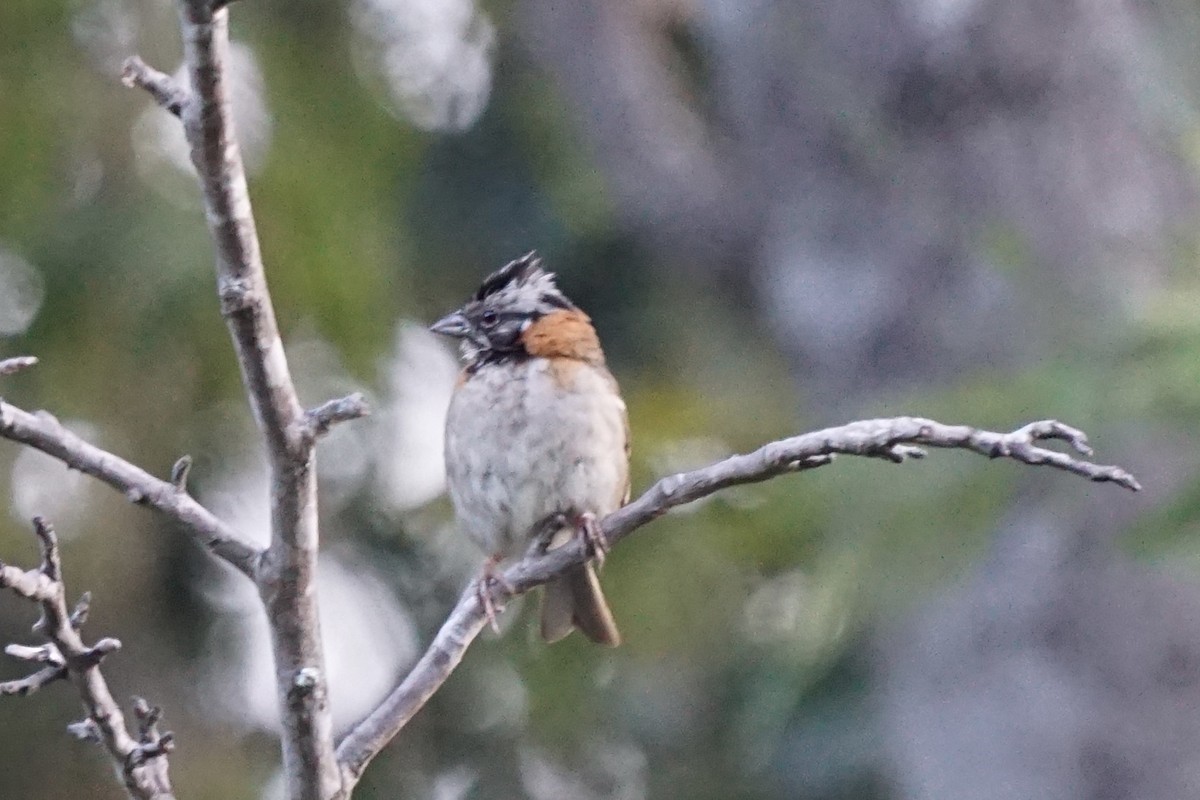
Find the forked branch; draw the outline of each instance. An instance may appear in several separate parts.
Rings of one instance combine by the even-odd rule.
[[[161,712],[155,708],[151,724],[145,724],[150,711],[145,701],[135,701],[135,711],[141,723],[136,740],[127,730],[123,714],[110,692],[100,669],[103,659],[120,648],[120,641],[106,637],[89,647],[82,640],[78,630],[86,620],[90,599],[86,593],[72,612],[68,610],[65,587],[55,532],[48,522],[39,517],[33,521],[42,552],[42,565],[28,572],[0,563],[0,588],[6,588],[40,606],[41,616],[34,629],[46,639],[39,647],[12,644],[4,649],[8,655],[28,662],[45,665],[25,678],[0,684],[0,695],[27,695],[58,679],[69,678],[75,685],[86,712],[85,720],[69,725],[68,729],[79,738],[94,740],[104,746],[131,796],[139,800],[175,800],[169,780],[167,755],[172,749],[173,735],[157,731],[157,723]]]
[[[993,458],[1008,458],[1025,464],[1050,466],[1099,482],[1110,482],[1134,491],[1141,489],[1135,477],[1120,467],[1099,465],[1041,445],[1050,440],[1065,441],[1078,455],[1092,455],[1083,432],[1053,420],[1035,422],[1009,433],[997,433],[964,426],[945,425],[928,419],[903,417],[861,421],[772,442],[749,454],[736,455],[703,468],[662,478],[641,496],[599,522],[610,547],[639,528],[675,508],[731,486],[764,481],[774,477],[830,464],[838,454],[874,457],[898,463],[925,455],[922,447],[963,449]],[[394,738],[454,671],[471,643],[484,627],[486,616],[474,585],[465,591],[421,659],[391,694],[338,745],[338,756],[345,788],[353,787],[376,754]],[[584,542],[580,539],[544,555],[533,553],[509,568],[489,589],[493,604],[499,609],[506,601],[551,580],[589,557]]]

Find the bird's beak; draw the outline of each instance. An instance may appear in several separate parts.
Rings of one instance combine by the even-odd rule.
[[[449,336],[460,338],[464,338],[468,336],[470,332],[470,326],[465,316],[458,310],[447,315],[436,322],[429,328],[432,332]]]

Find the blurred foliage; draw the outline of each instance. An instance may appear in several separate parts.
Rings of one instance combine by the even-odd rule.
[[[872,798],[889,796],[863,655],[870,632],[967,572],[988,547],[990,534],[1030,479],[1027,469],[953,452],[902,467],[845,458],[831,468],[728,492],[663,520],[629,540],[609,559],[603,578],[627,644],[602,653],[575,638],[547,649],[533,639],[530,612],[510,613],[504,637],[485,636],[447,686],[367,775],[361,797],[511,798],[563,777],[563,797]],[[264,77],[271,143],[251,185],[273,296],[285,337],[326,342],[341,364],[337,379],[382,394],[398,319],[428,320],[459,302],[488,270],[533,246],[542,251],[567,293],[594,317],[631,407],[636,491],[658,476],[796,432],[815,422],[805,406],[804,376],[794,376],[735,274],[726,283],[663,267],[650,247],[618,222],[608,189],[556,84],[514,42],[511,3],[488,4],[497,32],[490,100],[481,118],[462,132],[422,131],[397,117],[355,68],[356,40],[343,3],[246,2],[234,6],[234,37],[251,46]],[[149,102],[118,84],[112,40],[169,70],[180,53],[171,4],[139,0],[7,0],[0,7],[0,244],[35,265],[45,282],[44,302],[29,331],[3,340],[1,354],[36,353],[42,365],[3,382],[6,398],[91,425],[101,444],[162,475],[183,451],[197,457],[194,485],[201,496],[245,457],[251,424],[213,290],[212,257],[198,202],[148,166],[134,139]],[[181,798],[258,797],[271,780],[276,747],[269,734],[211,715],[209,693],[235,690],[213,680],[214,570],[169,524],[90,484],[44,511],[60,523],[70,588],[96,594],[90,633],[120,637],[126,648],[105,666],[118,697],[139,693],[163,705],[180,744],[171,764]],[[1200,419],[1200,330],[1194,244],[1188,237],[1174,255],[1176,270],[1144,303],[1101,311],[1091,323],[1046,312],[1049,346],[1023,364],[989,364],[930,389],[872,399],[870,414],[912,413],[1003,430],[1034,418],[1055,417],[1080,424],[1118,461],[1120,437],[1136,426],[1194,430]],[[444,501],[416,510],[383,508],[367,481],[326,512],[329,539],[357,544],[391,583],[425,642],[476,564],[476,555],[443,544],[449,511]],[[63,732],[80,711],[68,688],[58,685],[27,699],[0,702],[4,797],[121,797],[99,755]],[[1124,540],[1139,556],[1200,571],[1200,485],[1193,482]],[[1038,263],[1021,235],[999,221],[980,236],[979,252],[1039,303]],[[31,564],[35,549],[16,503],[0,521],[0,557]],[[32,609],[0,597],[0,641],[26,641]],[[675,54],[694,82],[705,81],[700,42],[683,30]],[[16,487],[18,448],[0,446],[0,474]],[[99,19],[131,27],[126,38],[87,34]],[[1033,480],[1069,484],[1075,477],[1040,473]],[[20,675],[20,665],[4,663],[0,680]]]

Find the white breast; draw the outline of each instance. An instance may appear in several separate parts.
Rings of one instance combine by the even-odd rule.
[[[553,514],[591,512],[601,517],[621,506],[628,483],[626,410],[610,374],[604,368],[581,364],[556,375],[547,360],[533,359],[520,363],[483,366],[454,393],[447,422],[446,455],[449,491],[462,528],[489,554],[510,556],[525,550],[531,527]]]

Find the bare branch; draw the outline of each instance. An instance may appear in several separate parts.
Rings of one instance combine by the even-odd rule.
[[[35,692],[53,682],[67,677],[67,668],[59,666],[48,666],[24,678],[0,683],[0,696],[26,696]]]
[[[215,246],[219,302],[237,355],[248,397],[266,445],[271,475],[271,544],[260,560],[254,550],[242,560],[255,568],[242,570],[256,579],[270,621],[283,728],[283,754],[288,796],[294,800],[328,798],[340,792],[319,629],[315,580],[318,539],[315,438],[335,422],[361,415],[363,403],[349,398],[340,405],[324,406],[311,416],[300,405],[288,366],[269,294],[240,150],[233,123],[227,9],[221,0],[178,0],[190,96],[134,56],[125,64],[124,83],[147,89],[164,108],[180,116],[199,180],[208,224]],[[173,504],[195,503],[185,495],[186,464],[179,462],[172,474]],[[312,686],[297,692],[301,678]],[[134,487],[138,501],[146,497],[140,488]],[[154,502],[169,502],[156,495]]]
[[[38,602],[50,599],[55,588],[54,581],[46,576],[41,570],[22,571],[17,568],[0,563],[0,588],[9,588],[22,597]]]
[[[193,462],[192,457],[185,454],[178,459],[172,467],[170,475],[170,481],[177,491],[184,493],[187,491],[187,482]]]
[[[123,714],[110,692],[100,669],[101,660],[121,647],[116,639],[105,637],[89,648],[77,631],[76,619],[81,615],[69,613],[55,531],[47,522],[39,517],[34,519],[35,531],[41,543],[43,561],[39,569],[26,572],[0,565],[0,588],[11,588],[16,594],[39,603],[42,616],[36,628],[47,640],[47,644],[37,648],[15,645],[6,648],[6,652],[26,660],[46,662],[50,665],[24,679],[0,684],[0,695],[27,695],[60,678],[71,677],[88,715],[83,722],[70,724],[68,728],[76,737],[91,739],[103,744],[115,764],[130,795],[138,800],[174,800],[165,755],[170,749],[161,746],[161,736],[155,742],[135,741],[126,728]],[[35,574],[41,577],[37,580],[30,579]]]
[[[68,732],[78,740],[96,744],[103,744],[103,737],[97,724],[90,717],[76,722],[70,723],[66,726]]]
[[[38,358],[30,356],[23,356],[0,360],[0,376],[10,375],[38,364]]]
[[[51,643],[47,643],[38,647],[15,644],[10,644],[4,647],[5,654],[16,659],[34,663],[46,663],[60,667],[65,665],[65,659],[56,646]]]
[[[122,645],[119,640],[111,637],[107,637],[100,640],[94,645],[83,652],[79,654],[79,659],[82,664],[86,666],[97,666],[102,663],[105,657],[120,650]]]
[[[949,426],[927,419],[906,417],[861,421],[772,442],[751,453],[728,458],[703,468],[662,478],[638,498],[598,523],[610,547],[637,529],[677,507],[735,485],[759,482],[781,475],[827,465],[839,454],[881,458],[896,462],[925,455],[919,446],[964,449],[993,458],[1007,457],[1025,464],[1049,466],[1101,482],[1111,482],[1134,491],[1141,488],[1135,478],[1121,467],[1096,465],[1037,445],[1048,440],[1063,440],[1082,455],[1092,453],[1082,432],[1055,421],[1034,422],[1010,433],[996,433],[963,426]],[[468,587],[420,660],[384,701],[343,739],[337,751],[345,788],[353,787],[376,754],[393,739],[445,681],[461,661],[468,647],[485,625],[486,616],[475,585]],[[498,609],[514,595],[525,593],[583,562],[588,557],[586,544],[578,539],[546,554],[531,554],[507,569],[500,580],[489,586],[490,600]]]
[[[192,100],[186,89],[178,85],[172,77],[145,64],[140,57],[134,55],[124,62],[121,78],[123,84],[131,88],[140,88],[148,92],[158,105],[177,117],[182,117],[184,110]]]
[[[173,484],[159,479],[124,459],[88,443],[64,427],[52,416],[43,412],[32,414],[0,400],[0,436],[35,448],[62,461],[68,466],[99,479],[123,494],[133,502],[151,506],[181,524],[195,541],[249,576],[255,577],[261,553],[251,541],[230,527],[185,493],[179,492]]]
[[[242,159],[235,133],[231,104],[232,87],[229,72],[228,12],[224,9],[214,11],[210,0],[180,0],[186,63],[195,97],[182,116],[193,162],[199,175],[208,224],[215,243],[217,279],[222,307],[236,350],[247,391],[274,462],[291,462],[305,453],[304,440],[300,430],[306,417],[295,392],[270,299]]]
[[[139,723],[139,737],[144,741],[156,740],[161,737],[156,727],[162,715],[162,709],[157,706],[151,707],[143,697],[133,697],[135,715]]]
[[[320,637],[315,580],[318,542],[318,526],[314,427],[297,398],[270,298],[242,158],[233,121],[227,10],[224,3],[207,0],[178,0],[186,68],[193,97],[182,108],[180,116],[199,180],[209,229],[215,246],[218,293],[221,308],[235,348],[246,391],[265,442],[271,474],[271,543],[255,575],[270,623],[281,715],[284,770],[290,800],[325,800],[341,793]],[[311,690],[296,691],[300,677],[312,682]]]
[[[91,595],[91,591],[85,591],[81,596],[70,616],[70,620],[72,627],[78,630],[86,623],[90,613]]]
[[[1037,421],[1010,433],[996,433],[965,426],[952,426],[921,418],[905,417],[860,421],[767,444],[752,453],[732,457],[703,469],[663,478],[638,499],[609,516],[602,525],[610,545],[675,506],[687,503],[729,486],[762,481],[780,474],[794,459],[836,454],[881,457],[899,461],[912,456],[915,446],[964,449],[993,458],[1007,457],[1026,464],[1051,466],[1099,482],[1111,482],[1134,491],[1141,488],[1135,478],[1121,467],[1098,465],[1038,446],[1037,442],[1056,439],[1067,441],[1077,452],[1091,454],[1084,433],[1056,421]]]
[[[134,759],[139,763],[143,763],[150,759],[168,754],[174,750],[174,735],[170,732],[159,732],[158,725],[162,715],[162,709],[157,706],[151,707],[147,701],[140,697],[133,697],[134,712],[138,721],[139,737],[139,749]]]
[[[327,434],[331,427],[337,423],[358,419],[369,415],[370,407],[361,393],[354,393],[347,396],[329,401],[307,412],[311,432],[315,436],[321,436]]]

